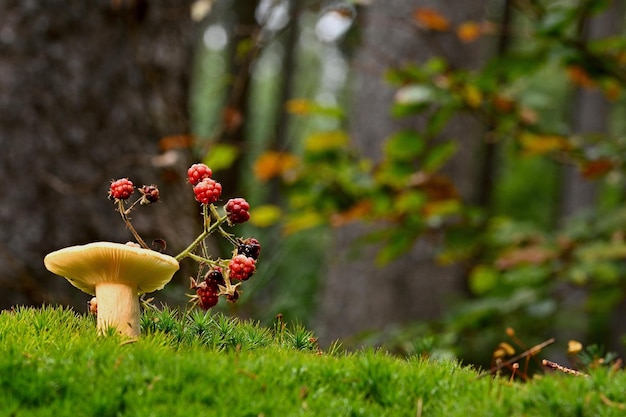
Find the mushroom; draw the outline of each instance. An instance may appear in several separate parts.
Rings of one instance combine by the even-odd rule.
[[[110,327],[114,327],[122,334],[132,338],[140,336],[140,324],[139,295],[162,289],[168,283],[179,268],[179,263],[173,257],[151,250],[138,247],[131,243],[125,244],[106,242],[97,242],[89,244],[67,247],[48,254],[43,261],[48,270],[67,279],[72,285],[89,294],[95,295],[98,303],[97,324],[99,332],[103,333]]]

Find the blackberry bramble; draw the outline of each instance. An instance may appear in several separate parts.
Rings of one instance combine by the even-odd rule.
[[[198,163],[190,166],[187,171],[187,179],[192,188],[195,198],[201,205],[201,211],[203,218],[203,230],[184,250],[174,257],[175,261],[180,262],[187,257],[199,264],[198,277],[203,276],[204,280],[191,279],[191,289],[195,292],[190,296],[195,304],[206,310],[216,305],[221,295],[229,302],[235,302],[240,298],[242,281],[246,281],[254,274],[261,247],[257,239],[253,238],[242,239],[225,231],[223,227],[245,222],[250,218],[250,204],[243,198],[232,198],[220,209],[214,205],[220,200],[222,193],[222,185],[214,179],[212,170],[206,164]],[[145,185],[137,188],[141,195],[135,202],[127,202],[136,187],[128,178],[122,178],[111,182],[109,190],[109,198],[115,201],[117,210],[140,246],[145,249],[152,250],[144,241],[131,224],[129,214],[138,207],[160,201],[161,196],[158,188],[154,185]],[[215,232],[233,245],[233,255],[231,259],[212,258],[208,255],[209,249],[205,239]],[[155,237],[152,244],[159,243],[162,251],[166,249],[165,240]]]

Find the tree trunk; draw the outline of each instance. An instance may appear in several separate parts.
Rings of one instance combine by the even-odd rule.
[[[367,226],[360,224],[344,227],[336,231],[334,250],[325,281],[320,304],[317,331],[325,342],[371,329],[380,330],[391,324],[440,317],[446,310],[447,301],[464,287],[460,267],[443,267],[434,260],[436,243],[420,240],[407,255],[380,269],[372,263],[377,247],[366,247],[356,259],[350,257],[351,245],[366,232]],[[392,133],[406,127],[418,129],[424,124],[420,118],[392,119],[389,115],[395,90],[383,80],[384,72],[389,68],[409,62],[423,63],[432,56],[444,54],[456,68],[472,68],[482,64],[481,43],[460,44],[453,33],[419,34],[410,18],[416,8],[427,7],[436,9],[454,24],[470,20],[481,21],[484,17],[485,1],[466,2],[398,0],[394,2],[376,1],[366,9],[362,24],[362,46],[356,57],[355,69],[354,104],[350,119],[350,128],[353,139],[366,156],[375,160],[379,159],[382,141]],[[455,182],[463,197],[471,199],[478,166],[477,153],[483,131],[478,122],[466,116],[458,116],[452,119],[444,133],[446,137],[457,139],[461,149],[447,168],[447,173]]]
[[[107,196],[110,179],[129,177],[138,185],[156,183],[161,188],[162,203],[133,212],[134,225],[148,242],[157,237],[166,239],[171,253],[193,238],[197,208],[185,183],[184,171],[188,163],[185,150],[160,155],[159,140],[164,136],[188,133],[188,89],[194,32],[189,10],[189,1],[162,1],[130,0],[78,2],[9,0],[0,3],[0,183],[4,193],[0,214],[0,309],[19,304],[59,303],[70,304],[84,303],[84,298],[64,281],[45,270],[42,260],[45,254],[61,247],[98,240],[126,241],[132,239]]]

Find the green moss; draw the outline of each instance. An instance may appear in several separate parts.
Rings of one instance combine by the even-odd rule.
[[[143,337],[133,343],[126,343],[117,336],[98,337],[93,318],[79,315],[69,309],[46,307],[41,309],[20,308],[0,314],[0,416],[187,416],[199,415],[222,416],[415,416],[420,412],[426,416],[595,415],[602,416],[623,415],[626,398],[626,379],[623,372],[598,371],[588,378],[565,375],[547,375],[525,384],[477,377],[479,372],[452,361],[432,361],[419,357],[401,359],[379,351],[369,350],[352,353],[320,353],[310,332],[301,327],[278,324],[272,329],[254,323],[201,312],[181,313],[173,310],[147,311],[142,318]]]

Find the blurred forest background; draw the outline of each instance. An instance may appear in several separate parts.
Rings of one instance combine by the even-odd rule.
[[[186,167],[200,161],[209,165],[224,188],[223,200],[240,195],[250,201],[252,218],[236,234],[257,237],[263,246],[258,270],[237,304],[217,306],[230,314],[271,323],[278,312],[315,330],[323,345],[340,338],[345,346],[384,345],[397,352],[455,355],[476,363],[487,363],[509,326],[528,346],[554,336],[562,345],[572,338],[623,353],[626,328],[626,210],[624,206],[626,143],[626,47],[624,2],[605,0],[357,0],[347,1],[303,0],[103,0],[80,2],[4,0],[0,2],[0,254],[0,309],[18,305],[65,304],[86,311],[86,296],[44,269],[42,259],[48,252],[66,246],[101,240],[125,241],[131,238],[107,197],[110,180],[128,176],[137,184],[159,184],[162,202],[134,213],[133,223],[145,239],[163,238],[171,254],[185,247],[201,229],[199,208],[186,181]],[[183,264],[172,285],[154,296],[156,304],[184,305],[194,265]],[[215,242],[216,257],[227,250]]]

